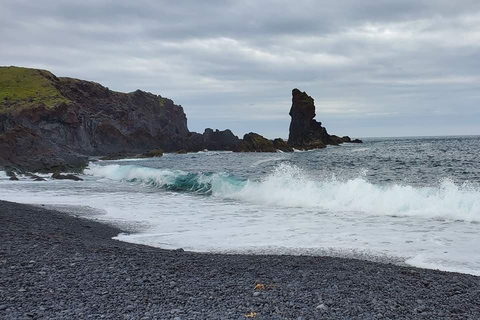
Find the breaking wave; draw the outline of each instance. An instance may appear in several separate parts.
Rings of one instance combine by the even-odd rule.
[[[362,176],[352,179],[339,179],[334,176],[328,177],[313,176],[298,167],[287,164],[280,164],[269,174],[257,181],[239,178],[227,173],[193,173],[177,170],[159,169],[128,165],[91,165],[89,174],[99,177],[120,181],[136,182],[149,186],[173,191],[188,192],[270,206],[310,208],[326,212],[345,212],[355,214],[362,213],[376,215],[399,216],[417,216],[423,218],[439,218],[468,221],[480,221],[480,187],[466,184],[459,185],[448,179],[444,179],[435,186],[419,187],[398,184],[380,185],[370,183]]]

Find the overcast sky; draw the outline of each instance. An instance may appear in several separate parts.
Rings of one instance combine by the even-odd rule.
[[[317,119],[325,125],[330,133],[357,137],[386,136],[480,134],[480,0],[405,0],[391,1],[369,0],[345,0],[325,1],[303,0],[174,1],[64,0],[0,0],[0,65],[14,65],[47,69],[59,76],[70,76],[98,82],[114,90],[128,92],[141,89],[170,98],[185,108],[190,130],[203,132],[204,127],[231,128],[239,137],[250,130],[271,137],[287,137],[291,102],[291,90],[296,87],[314,97],[317,108]]]

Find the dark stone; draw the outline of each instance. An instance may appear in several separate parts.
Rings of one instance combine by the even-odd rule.
[[[159,149],[155,149],[145,153],[141,154],[135,157],[138,158],[145,158],[162,157],[163,155],[163,150]]]
[[[17,181],[19,180],[15,172],[12,170],[7,169],[5,172],[6,174],[9,178],[9,180],[13,181]]]
[[[62,174],[58,172],[57,172],[53,174],[52,174],[51,178],[53,179],[64,180],[83,181],[83,179],[72,174]]]
[[[330,135],[329,139],[328,140],[328,144],[333,145],[338,145],[344,143],[343,138],[341,138],[335,135]]]
[[[274,148],[283,152],[292,152],[294,151],[292,147],[291,146],[287,144],[287,142],[280,138],[277,138],[273,140],[273,144]]]
[[[245,134],[242,140],[233,151],[236,152],[277,152],[277,150],[274,146],[273,141],[269,140],[258,134],[250,132],[252,133]]]
[[[320,140],[314,140],[316,141],[312,141],[302,146],[302,149],[307,150],[319,149],[326,148],[326,147],[325,143]]]
[[[235,135],[229,129],[221,131],[208,128],[203,132],[203,137],[204,149],[215,151],[222,150],[232,150],[240,143],[240,139]]]
[[[352,143],[363,143],[363,141],[359,139],[355,139],[350,142]]]

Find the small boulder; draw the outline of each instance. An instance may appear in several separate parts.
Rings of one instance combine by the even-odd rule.
[[[158,157],[162,157],[164,153],[163,150],[159,149],[155,149],[148,152],[142,154],[136,157],[143,158],[149,158]]]
[[[58,172],[52,174],[51,178],[53,179],[64,180],[82,181],[83,181],[83,179],[79,177],[72,174],[65,174],[65,175]]]
[[[8,170],[7,169],[6,174],[9,178],[9,180],[13,181],[17,181],[19,180],[18,177],[17,177],[15,172],[10,170]]]
[[[132,157],[134,156],[127,154],[115,153],[117,154],[112,154],[105,156],[104,156],[99,159],[103,161],[108,160],[118,160],[127,158]]]
[[[352,143],[363,143],[363,141],[359,139],[355,139],[350,142]]]

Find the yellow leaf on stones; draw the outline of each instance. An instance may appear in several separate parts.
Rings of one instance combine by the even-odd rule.
[[[265,289],[265,285],[260,283],[258,284],[256,284],[255,289],[256,290],[263,290]]]
[[[258,315],[254,312],[251,312],[247,314],[244,316],[247,318],[253,318],[257,316]]]

